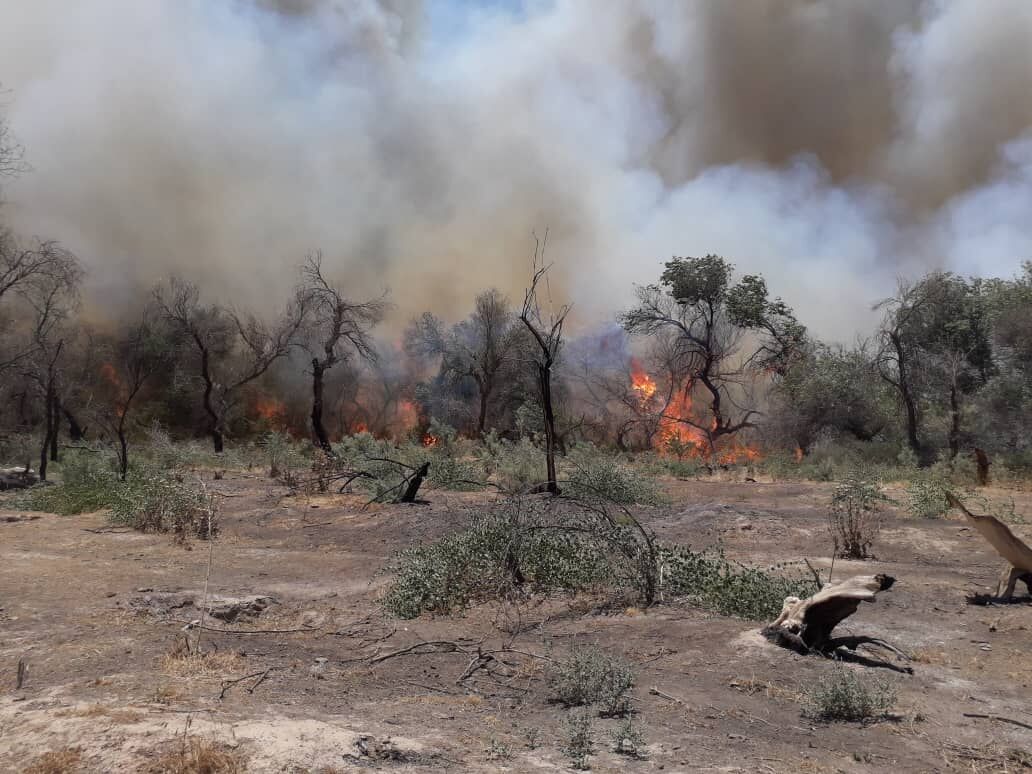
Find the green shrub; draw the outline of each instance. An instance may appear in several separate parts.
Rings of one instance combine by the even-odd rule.
[[[61,466],[61,481],[52,485],[34,487],[26,491],[24,499],[19,501],[23,508],[66,515],[93,512],[111,507],[118,500],[125,485],[119,479],[113,457],[103,453],[93,453],[83,450],[68,450]]]
[[[514,443],[491,434],[485,437],[480,462],[486,477],[491,477],[502,489],[512,492],[524,491],[547,480],[544,451],[540,448],[528,437],[524,437]]]
[[[114,522],[144,532],[172,533],[180,542],[192,536],[205,539],[218,533],[217,512],[213,499],[207,496],[203,489],[187,484],[181,477],[156,471],[141,471],[134,474],[119,491],[119,497],[112,502],[110,518]]]
[[[814,579],[802,577],[791,578],[759,569],[735,564],[726,559],[722,553],[711,555],[696,553],[683,546],[665,546],[662,550],[662,589],[665,594],[684,597],[704,608],[726,615],[752,620],[770,620],[780,613],[785,598],[789,596],[808,597],[817,591]]]
[[[577,649],[570,657],[554,664],[549,677],[549,686],[552,700],[567,707],[595,706],[601,716],[625,716],[630,709],[629,691],[635,682],[631,667],[621,660],[610,656],[596,647],[591,646]]]
[[[424,612],[445,613],[477,601],[507,597],[523,584],[539,592],[581,590],[601,585],[611,577],[610,562],[603,548],[590,534],[554,528],[546,513],[520,502],[509,502],[486,513],[474,515],[470,527],[433,543],[416,547],[400,553],[388,568],[396,574],[383,600],[385,610],[400,618],[413,618]]]
[[[894,706],[897,696],[896,688],[884,678],[863,675],[845,667],[836,667],[828,676],[811,684],[804,694],[804,715],[815,719],[829,721],[864,721],[882,717]]]
[[[574,770],[585,771],[590,769],[588,758],[594,751],[594,732],[591,715],[585,711],[572,713],[567,720],[568,738],[563,750],[571,761],[571,765]]]
[[[918,518],[942,518],[950,508],[946,498],[946,493],[952,489],[948,468],[943,463],[938,463],[926,471],[917,474],[916,478],[907,486],[905,508],[911,516]]]
[[[647,745],[643,734],[632,717],[627,717],[622,721],[613,734],[613,751],[618,754],[644,761],[647,757]]]
[[[863,467],[857,466],[836,486],[831,498],[828,525],[836,556],[852,559],[863,559],[867,557],[870,548],[882,526],[881,505],[890,499],[882,493],[880,486]]]
[[[589,500],[601,499],[622,505],[641,504],[658,504],[662,499],[655,483],[640,471],[635,471],[617,462],[614,456],[601,453],[592,446],[582,446],[577,448],[566,461],[574,467],[565,486],[567,493],[573,496]]]

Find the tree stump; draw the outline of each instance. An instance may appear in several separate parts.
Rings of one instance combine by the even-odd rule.
[[[868,659],[854,652],[859,645],[868,644],[883,648],[902,658],[909,659],[907,655],[893,646],[876,638],[860,636],[852,637],[831,637],[836,626],[857,611],[862,601],[874,602],[878,592],[888,590],[896,582],[893,577],[880,574],[854,577],[834,584],[828,584],[809,598],[787,597],[778,618],[761,631],[765,637],[776,644],[802,654],[815,654],[889,668],[910,673],[912,669],[899,667],[884,661]]]

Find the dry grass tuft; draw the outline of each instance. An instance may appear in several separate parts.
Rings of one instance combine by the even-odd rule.
[[[744,693],[751,694],[763,693],[766,698],[785,699],[798,702],[802,696],[799,692],[786,686],[780,685],[767,680],[760,680],[754,677],[745,678],[739,677],[730,681],[729,686]]]
[[[189,678],[222,676],[242,668],[246,658],[236,651],[210,651],[198,653],[190,652],[179,646],[178,642],[161,660],[161,668],[164,673],[174,677]]]
[[[245,762],[242,755],[236,751],[214,742],[193,737],[183,739],[179,749],[163,755],[142,771],[146,774],[242,774],[246,771]]]
[[[81,753],[79,748],[66,748],[62,750],[46,752],[38,758],[24,770],[24,774],[75,774],[82,771],[81,765]]]
[[[116,723],[131,724],[139,722],[143,717],[140,713],[129,710],[107,706],[99,703],[77,707],[72,709],[60,711],[54,714],[60,717],[106,718]]]

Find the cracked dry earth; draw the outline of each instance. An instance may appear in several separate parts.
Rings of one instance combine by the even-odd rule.
[[[183,625],[199,615],[209,556],[209,544],[195,541],[186,551],[164,536],[105,530],[104,514],[23,519],[18,511],[0,509],[0,771],[23,771],[44,753],[76,749],[77,772],[147,771],[162,755],[194,739],[216,742],[254,772],[415,771],[523,772],[568,770],[566,711],[548,701],[542,655],[559,656],[591,642],[635,665],[634,712],[649,748],[646,761],[615,754],[610,739],[619,720],[596,719],[595,772],[835,772],[1018,771],[1032,765],[1032,603],[982,607],[966,603],[967,595],[992,589],[1001,563],[983,540],[960,520],[913,520],[891,512],[871,562],[836,562],[835,577],[885,571],[898,579],[894,588],[860,609],[842,629],[884,638],[915,655],[913,676],[882,672],[900,689],[895,718],[872,724],[816,723],[801,715],[801,687],[838,667],[778,649],[758,637],[758,623],[722,617],[670,601],[646,611],[604,605],[592,598],[537,600],[520,607],[520,633],[501,673],[481,670],[459,683],[479,644],[491,649],[510,637],[514,612],[488,604],[454,616],[401,621],[384,617],[376,601],[388,579],[378,572],[393,552],[462,527],[470,510],[491,501],[491,495],[430,492],[431,505],[362,507],[362,500],[346,495],[296,500],[266,479],[239,473],[211,485],[224,493],[221,537],[214,542],[208,594],[221,600],[223,615],[203,634],[204,659],[176,658]],[[721,542],[731,557],[761,566],[808,559],[827,569],[826,484],[668,481],[669,505],[637,511],[661,537],[701,548]],[[433,640],[451,642],[377,661],[378,657]],[[1021,513],[1032,516],[1032,496],[1009,491]],[[19,659],[27,666],[22,689],[14,689]],[[1015,530],[1032,538],[1032,526]]]

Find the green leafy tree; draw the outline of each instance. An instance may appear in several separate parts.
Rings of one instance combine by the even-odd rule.
[[[659,284],[637,288],[638,304],[620,317],[627,332],[648,335],[673,333],[676,355],[689,379],[686,390],[699,389],[707,398],[707,417],[669,417],[692,426],[706,436],[711,454],[716,451],[718,440],[752,426],[758,410],[741,405],[743,383],[758,371],[777,376],[785,374],[803,350],[807,332],[780,298],[770,299],[765,282],[759,275],[747,275],[734,283],[734,266],[721,256],[709,255],[702,257],[675,258],[666,263]],[[747,339],[750,351],[741,351]]]

